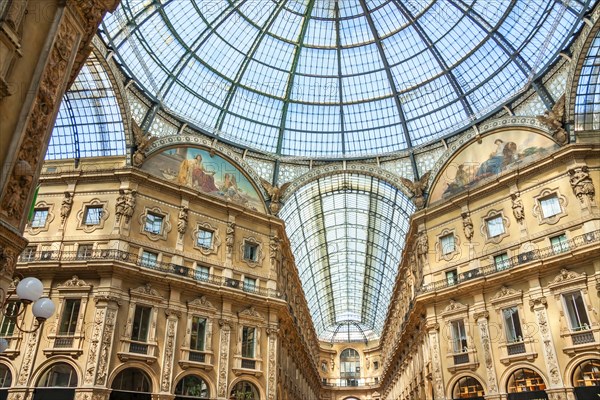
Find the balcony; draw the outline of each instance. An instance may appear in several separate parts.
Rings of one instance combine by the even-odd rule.
[[[464,351],[455,353],[449,353],[445,356],[448,360],[448,370],[453,373],[458,371],[469,370],[475,371],[479,366],[476,355],[476,350],[473,348],[466,348],[465,346]]]
[[[521,253],[505,260],[501,264],[496,264],[488,260],[482,261],[480,268],[474,269],[460,273],[455,280],[443,279],[423,285],[419,289],[417,294],[421,294],[440,290],[482,277],[494,274],[500,271],[510,270],[523,266],[532,262],[546,259],[550,257],[559,255],[569,251],[572,251],[590,244],[600,242],[600,230],[595,231],[580,235],[566,241],[561,244],[561,251],[557,253],[557,249],[556,245],[550,246]]]
[[[577,353],[589,351],[600,351],[600,343],[598,339],[600,332],[600,327],[596,326],[589,327],[587,325],[576,330],[560,334],[564,337],[570,336],[571,346],[565,346],[562,351],[572,356]]]
[[[333,388],[345,388],[368,387],[379,386],[379,378],[363,378],[356,376],[358,377],[350,378],[328,379],[324,378],[322,382],[323,386]]]
[[[213,355],[212,351],[204,351],[196,350],[185,347],[181,349],[181,357],[178,362],[180,366],[183,370],[190,368],[197,368],[209,371],[213,369],[212,360]]]
[[[525,353],[526,352],[525,345],[523,342],[518,342],[516,343],[508,344],[507,347],[507,352],[509,356]]]
[[[56,335],[52,334],[47,337],[50,341],[49,346],[43,350],[43,351],[46,356],[61,355],[66,355],[76,358],[83,354],[83,335],[67,334],[60,334]]]
[[[89,264],[111,261],[128,264],[150,270],[162,272],[170,275],[182,277],[190,279],[194,281],[207,283],[217,286],[226,287],[266,297],[277,298],[281,298],[281,293],[275,290],[248,285],[245,287],[243,282],[236,279],[228,278],[210,274],[204,272],[200,273],[195,269],[173,263],[152,261],[143,258],[136,254],[114,249],[97,249],[85,254],[85,261]],[[19,263],[58,262],[82,262],[81,252],[73,251],[42,251],[40,252],[28,252],[21,254],[18,260]]]
[[[263,374],[262,367],[262,359],[258,358],[247,358],[239,356],[234,356],[234,366],[233,371],[237,376],[244,374],[249,375],[253,375],[258,377]]]
[[[157,359],[157,342],[144,342],[121,338],[121,350],[117,354],[118,358],[123,362],[133,360],[142,361],[152,365]]]

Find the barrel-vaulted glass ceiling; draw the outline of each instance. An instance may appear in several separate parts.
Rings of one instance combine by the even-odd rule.
[[[316,331],[320,339],[327,341],[342,341],[371,340],[380,336],[394,285],[410,217],[415,207],[402,192],[388,183],[373,177],[357,174],[345,173],[321,178],[304,186],[288,198],[279,215],[286,221],[286,229]]]
[[[490,114],[527,87],[557,56],[579,26],[591,0],[359,0],[123,0],[116,12],[105,19],[101,27],[102,37],[115,52],[126,70],[154,100],[166,109],[208,133],[247,147],[274,154],[318,158],[366,157],[419,146],[453,133]]]

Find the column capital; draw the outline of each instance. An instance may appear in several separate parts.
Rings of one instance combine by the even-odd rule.
[[[545,308],[547,305],[547,300],[545,296],[541,296],[539,297],[533,298],[529,300],[529,304],[531,311],[535,308]]]
[[[489,317],[489,313],[487,310],[483,310],[481,311],[475,312],[473,315],[473,319],[474,317],[475,321],[479,321],[481,319],[485,319],[486,321]]]

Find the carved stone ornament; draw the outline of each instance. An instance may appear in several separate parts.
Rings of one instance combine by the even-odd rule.
[[[14,249],[8,247],[0,246],[0,274],[3,274],[7,276],[13,276],[16,264],[17,255]]]
[[[471,241],[472,237],[473,237],[474,231],[473,223],[469,214],[468,213],[464,213],[462,214],[462,218],[463,228],[464,234],[467,240]]]
[[[564,124],[565,104],[565,96],[563,94],[550,110],[545,111],[545,113],[536,117],[538,121],[547,127],[555,140],[561,145],[567,144],[568,135],[563,125]]]
[[[202,296],[200,297],[195,299],[189,302],[188,303],[188,308],[204,309],[213,310],[215,309],[215,308],[211,302],[205,297],[207,296]]]
[[[168,318],[167,321],[167,335],[165,343],[164,358],[161,381],[161,390],[164,392],[170,392],[171,388],[172,374],[174,359],[175,348],[174,350],[177,323],[177,319]]]
[[[530,309],[538,308],[541,307],[545,308],[547,305],[547,301],[546,297],[542,296],[541,297],[533,298],[529,300]]]
[[[418,258],[418,260],[421,266],[427,264],[427,260],[429,249],[427,232],[425,230],[421,230],[418,234],[415,246],[415,248]]]
[[[524,220],[525,216],[524,207],[521,199],[519,193],[513,193],[512,195],[511,193],[513,215],[516,221],[520,224],[522,224]]]
[[[157,297],[161,297],[160,293],[156,290],[152,288],[150,283],[146,283],[146,284],[135,289],[130,290],[131,294],[137,294],[148,295]]]
[[[137,191],[133,190],[120,189],[119,192],[120,194],[116,201],[115,211],[116,221],[118,224],[123,218],[128,225],[135,209]]]
[[[560,273],[556,276],[552,282],[553,283],[561,283],[566,281],[575,279],[581,277],[585,277],[586,273],[579,274],[579,273],[565,269],[561,269]]]
[[[231,255],[233,253],[233,249],[235,237],[235,223],[230,221],[229,221],[227,225],[226,232],[226,240],[227,254]]]
[[[483,311],[475,312],[473,315],[474,320],[477,321],[480,319],[488,319],[489,317],[489,312],[485,310]]]
[[[503,299],[503,298],[515,295],[521,295],[523,291],[518,291],[514,289],[504,286],[502,286],[498,292],[490,299],[492,300],[496,300]]]
[[[263,319],[262,315],[253,307],[255,306],[252,306],[242,311],[238,314],[241,317],[248,317],[256,319]]]
[[[577,168],[570,169],[568,172],[570,176],[569,180],[574,194],[579,199],[582,204],[585,198],[589,199],[591,203],[594,199],[595,193],[595,189],[594,184],[591,178],[588,167],[584,165],[584,166]]]
[[[74,51],[77,46],[78,34],[66,18],[60,23],[53,46],[50,50],[46,67],[42,74],[36,96],[32,103],[31,110],[24,129],[20,146],[17,150],[14,165],[9,175],[4,196],[1,203],[0,210],[4,220],[15,227],[19,227],[26,211],[25,209],[29,204],[28,200],[31,193],[33,177],[43,157],[46,146],[42,145],[50,131],[55,110],[58,106],[62,93],[65,72],[70,70],[69,62]]]
[[[61,217],[61,225],[64,225],[72,209],[73,201],[73,194],[65,190],[63,199],[61,203],[60,215]]]
[[[269,195],[270,199],[269,209],[273,215],[277,215],[281,208],[281,199],[289,186],[292,182],[287,182],[279,186],[270,184],[267,180],[261,179],[261,183],[266,191]]]
[[[444,313],[449,313],[468,310],[468,306],[450,299],[448,306],[446,306],[443,312]]]
[[[146,157],[146,151],[158,138],[145,133],[137,124],[133,119],[132,122],[132,129],[134,141],[135,141],[136,149],[132,157],[132,164],[136,167],[140,167],[143,163]]]
[[[58,285],[59,288],[81,288],[88,287],[91,286],[84,281],[85,280],[79,279],[77,275],[73,275],[72,279],[67,280],[63,283]]]
[[[178,215],[178,219],[177,230],[180,235],[184,235],[187,229],[188,223],[188,207],[184,206],[181,206]]]
[[[404,185],[410,192],[413,195],[412,200],[418,210],[420,210],[424,208],[426,200],[425,193],[431,172],[432,171],[428,171],[419,179],[415,181],[410,180],[402,177],[399,178]]]

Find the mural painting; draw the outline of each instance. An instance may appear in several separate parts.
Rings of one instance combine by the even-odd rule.
[[[495,133],[482,137],[481,143],[475,142],[466,146],[446,165],[430,193],[430,203],[447,198],[477,185],[481,182],[502,172],[528,164],[556,150],[559,146],[551,139],[544,135],[528,131],[516,130],[509,130]]]
[[[264,204],[256,190],[244,174],[228,161],[217,155],[212,156],[205,150],[189,147],[181,147],[164,151],[147,159],[141,169],[154,175],[183,186],[187,186],[204,193],[214,195],[256,211],[265,211]]]

